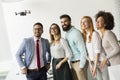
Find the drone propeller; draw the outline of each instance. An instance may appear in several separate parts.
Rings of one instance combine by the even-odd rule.
[[[17,11],[16,13],[15,11],[15,15],[18,15]]]

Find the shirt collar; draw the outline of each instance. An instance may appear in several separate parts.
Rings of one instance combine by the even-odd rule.
[[[34,37],[34,41],[38,40],[38,39]],[[39,41],[41,41],[41,38],[39,38]]]
[[[70,30],[67,31],[68,33],[72,31],[74,28],[74,26],[71,26]]]

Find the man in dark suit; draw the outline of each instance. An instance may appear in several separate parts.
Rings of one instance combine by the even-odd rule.
[[[17,52],[16,57],[18,63],[21,69],[22,73],[26,75],[27,79],[28,80],[47,80],[47,73],[46,75],[47,70],[50,66],[51,56],[50,49],[50,45],[47,39],[42,38],[41,36],[43,32],[43,25],[40,23],[36,23],[33,25],[33,29],[34,37],[27,38],[26,37],[23,41],[20,47]],[[22,57],[24,54],[24,58]]]

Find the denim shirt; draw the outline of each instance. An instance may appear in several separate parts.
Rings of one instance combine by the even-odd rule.
[[[73,61],[80,60],[80,68],[83,68],[86,62],[86,59],[87,55],[85,46],[83,38],[81,32],[74,27],[72,26],[70,30],[66,32],[65,39],[66,37],[67,42],[68,42],[72,52],[72,56],[70,61]]]

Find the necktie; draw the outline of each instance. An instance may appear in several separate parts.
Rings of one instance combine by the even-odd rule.
[[[40,64],[40,55],[39,44],[39,40],[37,40],[36,45],[36,51],[37,61],[37,65],[38,69],[39,69],[41,65]]]

